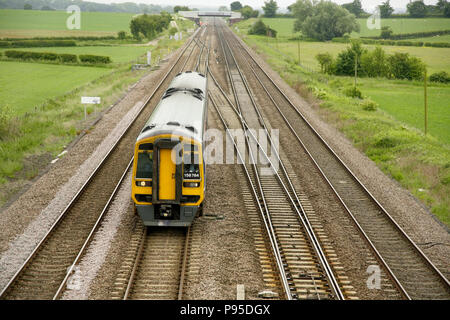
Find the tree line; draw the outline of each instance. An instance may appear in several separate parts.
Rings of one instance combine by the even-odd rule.
[[[143,14],[136,17],[131,20],[130,25],[130,32],[134,38],[139,40],[143,37],[148,39],[152,39],[159,33],[168,28],[172,19],[171,15],[166,12],[162,12],[158,15],[151,15]]]
[[[132,2],[104,4],[95,2],[76,0],[0,0],[0,8],[3,9],[51,10],[66,10],[67,7],[71,5],[78,5],[83,12],[117,12],[140,13],[159,13],[163,11],[173,12],[173,6],[165,6],[149,4],[142,4],[144,3],[137,4]]]

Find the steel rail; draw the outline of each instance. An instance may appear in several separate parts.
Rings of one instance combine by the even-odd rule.
[[[288,103],[307,125],[329,151],[338,161],[347,172],[369,197],[383,213],[397,230],[415,250],[425,262],[446,285],[450,288],[450,282],[414,242],[394,219],[365,186],[332,148],[323,138],[301,112],[267,73],[264,69],[243,44],[242,40],[234,36],[239,43],[241,47],[269,80],[273,86],[277,89]],[[370,245],[372,249],[376,254],[377,258],[380,259],[387,268],[389,275],[402,293],[407,299],[411,299],[408,293],[376,248],[354,215],[347,206],[344,201],[313,157],[309,151],[298,136],[296,135],[298,139],[309,156],[324,178],[332,189],[335,194],[341,202],[363,236]],[[293,130],[292,126],[289,125],[290,129]],[[288,121],[284,116],[286,123]]]
[[[186,231],[186,236],[184,249],[183,258],[180,274],[180,278],[178,292],[178,300],[182,300],[183,296],[184,285],[185,279],[185,275],[187,267],[188,256],[190,241],[190,236],[191,226],[189,226]]]
[[[225,120],[222,115],[218,108],[216,103],[210,93],[208,94],[213,105],[216,110],[229,137],[233,144],[243,168],[248,181],[256,203],[262,218],[267,235],[271,246],[272,252],[275,258],[275,262],[281,278],[284,291],[286,296],[288,300],[292,300],[292,296],[290,292],[288,281],[287,277],[284,271],[283,262],[277,242],[274,230],[272,225],[265,213],[265,211],[261,205],[260,198],[257,189],[252,180],[251,175],[247,167],[239,149],[230,132]],[[286,290],[284,283],[288,284]]]
[[[306,232],[326,275],[326,276],[334,294],[339,299],[344,299],[344,296],[332,269],[329,263],[318,239],[308,217],[307,217],[290,178],[278,152],[275,147],[273,149],[280,164],[291,191],[295,198],[295,201],[291,196],[288,189],[283,182],[282,179],[277,172],[270,159],[265,152],[263,148],[259,147],[264,154],[278,178],[281,185],[288,196]],[[225,41],[238,70],[239,74],[242,79],[248,94],[250,97],[253,105],[266,134],[269,139],[273,146],[273,142],[265,124],[264,120],[257,105],[249,86],[235,58],[231,48],[226,41]],[[258,141],[254,136],[252,132],[248,130],[255,142],[260,146]],[[242,121],[248,129],[251,128],[243,121]],[[238,111],[232,106],[233,110],[236,112]],[[242,113],[240,116],[243,118]]]
[[[327,270],[324,268],[327,278],[330,277],[328,281],[337,299],[344,300],[345,298],[332,269],[328,262],[319,242],[309,221],[299,200],[295,201],[292,197],[286,185],[282,180],[282,178],[278,173],[269,157],[260,144],[258,140],[254,135],[249,126],[234,106],[233,104],[225,94],[223,90],[217,82],[210,71],[211,76],[217,85],[217,86],[226,99],[229,104],[238,117],[242,120],[244,126],[247,130],[248,134],[263,154],[277,178],[284,191],[288,197],[302,224],[302,225],[306,232],[320,262],[324,266],[329,269]],[[283,168],[284,174],[287,181],[292,185],[292,183],[285,168]],[[277,151],[274,150],[277,156],[277,159],[283,167],[283,165]],[[311,239],[315,237],[317,242],[316,244]],[[293,195],[298,199],[295,189]],[[301,207],[301,211],[298,210],[297,205]]]
[[[141,237],[141,242],[139,246],[135,260],[133,266],[125,292],[123,298],[123,300],[127,300],[131,291],[132,286],[135,278],[138,266],[138,262],[143,259],[142,258],[144,246],[146,240],[147,234],[147,227],[144,226],[143,231],[143,233]]]
[[[135,117],[125,129],[97,166],[61,213],[46,233],[14,275],[0,293],[0,298],[3,298],[5,294],[11,287],[21,274],[27,267],[43,245],[67,214],[96,175],[122,139],[148,104],[155,94],[178,63],[186,50],[192,43],[197,34],[199,29],[197,29],[192,38],[182,51],[174,63],[161,80],[150,95],[142,105],[138,111]]]
[[[64,289],[66,288],[68,280],[74,271],[74,268],[78,263],[81,259],[81,258],[91,241],[95,233],[106,214],[123,181],[125,177],[129,171],[132,165],[134,156],[130,161],[111,195],[96,222],[88,236],[80,250],[74,261],[69,268],[67,273],[60,285],[58,289],[53,298],[53,300],[57,300],[61,295]]]
[[[328,184],[332,189],[334,194],[343,206],[346,211],[353,217],[353,215],[343,200],[337,192],[320,167],[300,138],[287,118],[279,106],[276,102],[273,97],[268,91],[266,87],[260,78],[256,73],[253,67],[247,62],[249,67],[261,86],[264,90],[274,106],[275,106],[291,131],[292,132],[320,173],[322,177]],[[384,267],[388,274],[388,275],[394,283],[400,292],[405,298],[410,299],[410,298],[406,291],[400,282],[374,245],[362,228],[358,222],[354,219],[352,219],[356,226],[358,230],[363,236],[364,239],[368,244],[375,256],[379,262]]]
[[[283,265],[284,265],[283,261],[278,244],[276,240],[276,236],[271,220],[267,218],[267,223],[269,227],[269,238],[274,238],[270,241],[273,245],[273,252],[277,267],[280,274],[280,278],[286,296],[289,301],[293,298],[290,289],[287,277]],[[263,191],[261,182],[257,173],[256,162],[255,163],[253,152],[248,152],[251,158],[251,162],[253,169],[255,173],[255,178],[257,186],[259,191],[259,196],[255,199],[261,199],[263,204],[265,215],[269,216],[270,215],[267,203]],[[232,90],[236,104],[240,111],[239,101],[237,97],[236,92],[234,85],[234,82],[229,71],[229,67],[227,59],[225,58],[225,63],[228,77],[229,77]],[[224,49],[222,40],[220,36],[220,32],[218,32],[219,39],[221,44],[224,55],[225,56],[225,49]],[[249,139],[246,135],[246,140],[249,146]],[[212,74],[210,71],[209,73],[211,76]],[[242,125],[242,119],[241,122]]]

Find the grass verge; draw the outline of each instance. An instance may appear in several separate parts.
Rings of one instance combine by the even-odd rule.
[[[397,181],[430,208],[432,212],[446,225],[450,225],[449,209],[450,205],[450,149],[449,145],[432,136],[425,136],[420,131],[405,124],[383,110],[369,111],[362,108],[362,100],[346,97],[343,91],[350,79],[319,74],[313,70],[306,70],[298,65],[293,59],[288,56],[280,55],[278,51],[266,44],[265,40],[252,37],[243,38],[256,52],[260,53],[271,66],[286,81],[301,94],[305,95],[306,90],[311,94],[319,107],[317,111],[327,121],[333,124],[347,136],[354,144],[360,150],[376,163],[381,170]],[[407,94],[398,93],[402,96]]]
[[[1,97],[0,110],[0,207],[26,184],[28,180],[38,175],[40,170],[48,165],[49,161],[62,151],[68,143],[74,139],[98,114],[119,99],[129,87],[145,74],[148,70],[132,71],[130,63],[125,63],[118,66],[115,70],[98,68],[85,68],[94,72],[83,77],[74,87],[73,79],[67,83],[69,87],[61,87],[69,92],[46,92],[40,93],[39,100],[45,99],[43,103],[37,105],[33,102],[23,104],[22,108],[17,108],[12,104],[6,103],[7,99]],[[153,48],[153,62],[179,47],[185,42],[162,39]],[[99,96],[103,99],[100,105],[91,106],[87,107],[88,119],[84,121],[84,109],[80,102],[80,96]],[[26,78],[22,72],[21,76],[22,82],[16,81],[16,90],[26,88],[22,81]],[[76,68],[82,67],[42,65],[46,67],[57,67],[68,68],[74,72]],[[28,99],[34,95],[33,90],[21,93]],[[36,65],[41,68],[42,64],[22,63],[27,68]],[[101,69],[107,73],[95,73],[94,69]],[[138,62],[144,62],[145,56],[138,58]],[[56,79],[61,85],[61,74]],[[34,85],[39,87],[38,80]]]

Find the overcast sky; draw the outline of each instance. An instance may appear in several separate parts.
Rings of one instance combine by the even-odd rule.
[[[229,4],[235,0],[210,0],[206,1],[202,0],[192,0],[188,1],[184,0],[118,0],[89,0],[91,1],[105,3],[133,2],[140,3],[152,4],[169,5],[186,5],[186,4],[190,7],[200,6],[211,7],[225,5],[229,7]],[[384,1],[385,0],[361,0],[364,9],[371,10]],[[244,5],[249,5],[253,7],[261,7],[265,4],[263,0],[238,0]],[[406,8],[406,4],[410,2],[409,0],[390,0],[391,6],[395,8]],[[284,9],[291,4],[295,2],[295,0],[275,0],[280,8]],[[339,4],[345,3],[352,2],[352,0],[331,0]],[[424,2],[427,4],[435,4],[438,0],[425,0]]]

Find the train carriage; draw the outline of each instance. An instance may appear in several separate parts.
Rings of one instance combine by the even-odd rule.
[[[139,135],[135,144],[132,185],[132,197],[137,212],[146,226],[189,226],[201,207],[206,189],[204,156],[204,135],[207,119],[207,78],[200,73],[187,71],[179,74],[174,78]]]

